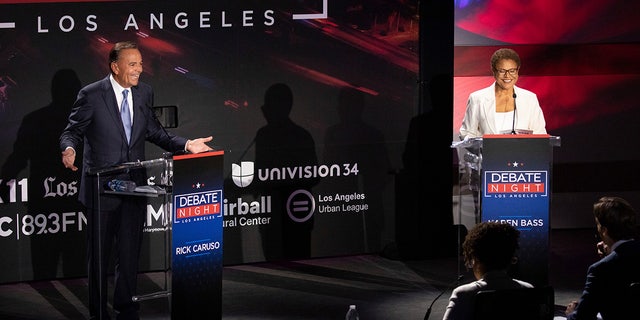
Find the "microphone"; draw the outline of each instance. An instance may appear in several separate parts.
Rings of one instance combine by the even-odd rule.
[[[516,134],[515,127],[515,121],[517,108],[516,107],[516,100],[517,96],[515,92],[515,90],[513,94],[514,104],[514,110],[512,122],[512,129],[511,134]]]
[[[450,284],[437,295],[431,303],[427,310],[427,311],[424,317],[424,320],[428,320],[434,304],[445,292],[451,289],[459,283],[459,281],[463,279],[464,275],[459,275],[457,279]]]
[[[152,106],[148,106],[149,110],[150,109],[153,120],[157,123],[158,127],[159,125],[163,131],[167,136],[171,136],[157,116],[157,115],[153,107]]]

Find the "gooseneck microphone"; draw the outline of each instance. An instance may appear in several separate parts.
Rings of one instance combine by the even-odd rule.
[[[151,112],[152,118],[154,122],[155,122],[160,126],[164,133],[168,136],[170,136],[169,132],[168,132],[159,119],[153,107],[152,106],[148,106],[148,107]]]
[[[513,94],[514,104],[514,110],[512,122],[512,129],[511,134],[516,134],[515,127],[515,121],[517,108],[516,105],[516,100],[517,96],[515,92],[515,90]]]
[[[432,310],[432,308],[435,302],[447,291],[451,289],[459,283],[459,281],[463,279],[464,275],[459,275],[457,279],[450,284],[437,295],[431,303],[426,312],[425,317],[424,315],[424,320],[428,320]]]

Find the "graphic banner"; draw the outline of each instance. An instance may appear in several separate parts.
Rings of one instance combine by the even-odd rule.
[[[418,113],[418,7],[412,3],[400,4],[390,0],[356,5],[343,1],[186,1],[142,0],[138,1],[3,1],[0,7],[0,149],[0,249],[7,254],[0,262],[0,283],[86,275],[85,240],[87,216],[76,201],[79,172],[70,172],[62,167],[58,139],[80,88],[108,75],[108,53],[116,41],[133,40],[139,44],[144,68],[139,80],[153,86],[155,105],[177,109],[177,127],[166,130],[189,139],[213,135],[212,147],[225,153],[223,174],[224,190],[224,264],[377,252],[395,240],[394,172],[401,166],[409,124]],[[164,238],[171,210],[161,201],[149,200],[139,270],[165,270]],[[148,143],[146,159],[160,158],[164,150]]]
[[[549,135],[484,135],[483,140],[482,155],[483,159],[482,168],[482,208],[481,221],[496,221],[513,225],[521,232],[520,247],[518,254],[518,271],[523,279],[539,285],[548,283],[549,235],[550,230],[549,215],[551,196],[551,178],[552,148]]]
[[[173,214],[172,237],[172,255],[171,312],[173,318],[221,319],[222,309],[222,295],[223,239],[223,187],[222,183],[223,151],[191,155],[175,156],[173,163]]]

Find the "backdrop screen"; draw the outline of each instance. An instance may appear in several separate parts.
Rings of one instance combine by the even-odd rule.
[[[628,138],[634,136],[634,124],[640,113],[635,96],[635,88],[640,78],[640,66],[634,61],[640,52],[640,28],[635,14],[640,8],[640,3],[609,0],[595,2],[535,0],[524,3],[502,0],[455,1],[455,86],[453,135],[454,139],[460,127],[469,93],[488,86],[493,82],[489,58],[497,48],[506,47],[514,49],[520,54],[522,65],[518,85],[537,94],[546,119],[548,132],[562,138],[562,147],[554,151],[557,162],[592,162],[634,160],[640,159],[639,149],[627,147]]]
[[[418,18],[416,1],[180,1],[127,1],[3,1],[0,10],[0,163],[2,167],[0,205],[0,245],[5,257],[0,263],[0,282],[83,274],[86,215],[76,202],[80,174],[62,168],[58,138],[80,87],[108,76],[107,54],[116,41],[131,40],[138,41],[145,65],[141,80],[153,86],[156,106],[176,106],[178,126],[169,131],[190,138],[213,136],[212,146],[224,151],[224,263],[242,263],[286,257],[297,233],[309,242],[302,255],[313,257],[377,251],[393,239],[393,189],[391,172],[400,165],[410,119],[417,114]],[[161,246],[167,207],[153,202],[149,203],[142,262],[147,269],[157,268],[163,254],[156,246]],[[269,126],[270,108],[262,108],[267,89],[278,82],[290,88],[294,101],[289,116],[291,127]],[[147,159],[161,157],[163,150],[148,144]]]

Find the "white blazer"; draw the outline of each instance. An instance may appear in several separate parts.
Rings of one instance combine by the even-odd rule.
[[[481,137],[485,134],[496,134],[500,133],[496,125],[496,116],[495,81],[491,86],[472,92],[469,96],[467,103],[465,115],[460,128],[460,139]],[[533,130],[533,134],[546,134],[546,124],[543,113],[538,101],[536,94],[530,91],[514,86],[514,91],[516,95],[516,109],[514,114],[515,120],[515,129]]]

